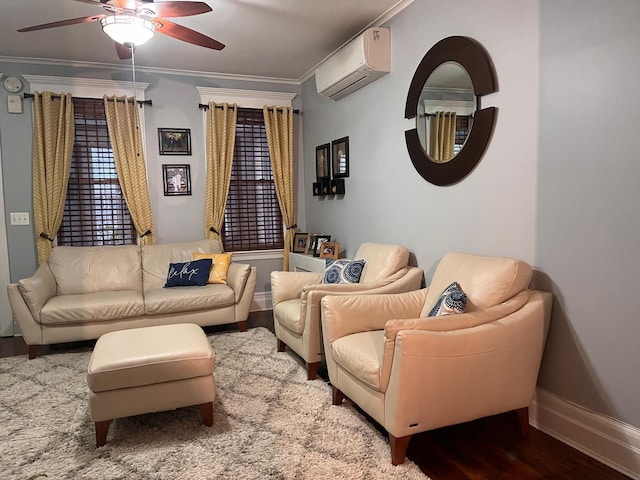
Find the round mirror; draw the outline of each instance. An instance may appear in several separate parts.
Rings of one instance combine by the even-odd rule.
[[[462,66],[455,62],[447,62],[437,67],[429,76],[423,87],[417,106],[416,127],[420,143],[431,161],[438,163],[444,163],[450,161],[463,147],[472,125],[472,121],[476,106],[476,101],[470,76]]]
[[[418,173],[428,181],[436,185],[448,185],[459,181],[471,172],[485,152],[494,127],[497,111],[496,107],[480,108],[480,97],[498,90],[495,73],[489,56],[479,43],[469,37],[453,36],[439,41],[427,52],[418,66],[411,83],[405,106],[405,118],[416,118],[416,128],[405,132],[405,138],[410,158]],[[458,118],[466,117],[466,128]]]

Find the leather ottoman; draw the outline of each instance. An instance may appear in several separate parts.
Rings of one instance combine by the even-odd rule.
[[[194,324],[178,324],[133,329],[111,332],[103,335],[97,341],[88,366],[89,404],[90,417],[95,424],[97,448],[105,444],[109,427],[113,419],[195,405],[199,405],[205,426],[211,426],[213,422],[213,401],[215,397],[215,384],[213,374],[215,363],[215,354],[201,327]]]

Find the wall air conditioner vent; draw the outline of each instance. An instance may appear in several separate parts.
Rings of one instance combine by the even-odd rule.
[[[390,72],[390,34],[388,28],[372,28],[367,30],[357,38],[341,49],[319,66],[315,74],[317,90],[319,94],[334,100],[338,100]]]

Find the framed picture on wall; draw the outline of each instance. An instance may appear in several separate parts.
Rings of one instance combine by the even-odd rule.
[[[159,151],[160,155],[191,155],[191,140],[190,129],[164,128],[158,128],[159,142]]]
[[[316,147],[316,176],[318,181],[330,178],[330,144],[329,143]]]
[[[162,167],[163,174],[164,194],[165,196],[186,195],[191,195],[190,172],[190,165],[186,164],[163,164]]]
[[[332,170],[333,178],[340,178],[349,177],[349,141],[348,136],[332,141]]]

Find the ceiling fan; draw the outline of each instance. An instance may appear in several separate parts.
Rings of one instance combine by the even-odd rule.
[[[211,7],[202,1],[168,1],[156,3],[152,0],[74,0],[78,2],[101,6],[108,13],[59,21],[18,29],[17,32],[27,32],[84,23],[99,21],[104,32],[114,40],[117,53],[120,59],[127,59],[132,57],[132,49],[153,37],[154,31],[188,43],[216,50],[222,50],[225,45],[196,31],[172,22],[165,18],[171,18],[198,15],[212,11]]]

